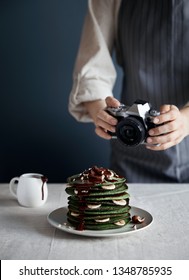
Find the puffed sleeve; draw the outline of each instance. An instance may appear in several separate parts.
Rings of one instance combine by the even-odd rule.
[[[88,0],[88,11],[85,20],[82,32],[81,40],[75,64],[73,76],[73,85],[69,100],[69,111],[76,120],[86,122],[92,121],[83,104],[83,102],[104,99],[108,96],[112,95],[112,91],[116,77],[116,71],[111,56],[114,45],[116,30],[117,12],[120,0]]]

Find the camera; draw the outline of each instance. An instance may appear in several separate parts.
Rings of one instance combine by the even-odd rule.
[[[146,139],[148,136],[148,130],[157,126],[153,122],[154,117],[161,114],[157,110],[153,109],[149,103],[143,100],[138,99],[134,102],[132,106],[128,107],[122,104],[118,107],[108,107],[104,110],[107,112],[118,120],[116,127],[116,133],[108,132],[112,137],[118,139],[127,146],[135,146],[141,144],[147,144]]]

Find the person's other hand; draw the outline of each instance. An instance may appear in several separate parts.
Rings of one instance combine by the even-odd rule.
[[[160,109],[160,116],[155,117],[153,121],[156,125],[161,125],[156,127],[149,130],[149,136],[147,139],[147,143],[151,145],[146,146],[147,148],[155,151],[159,151],[167,149],[179,143],[188,135],[189,135],[189,107],[184,107],[183,109],[179,110],[176,106],[172,105],[162,105]],[[159,144],[158,146],[154,146],[150,144]]]
[[[95,130],[96,134],[101,137],[105,139],[111,139],[111,135],[107,132],[109,131],[114,133],[115,131],[115,127],[117,123],[117,119],[112,116],[109,114],[104,110],[106,108],[102,108],[104,109],[99,110],[94,121],[96,127]],[[118,100],[113,97],[110,96],[106,98],[105,102],[107,107],[117,107],[121,104],[120,103]]]

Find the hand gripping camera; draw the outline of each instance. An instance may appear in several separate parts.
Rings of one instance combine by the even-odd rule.
[[[118,139],[127,146],[135,146],[141,144],[147,144],[146,139],[148,136],[148,130],[157,126],[152,121],[154,117],[160,115],[160,112],[154,110],[148,102],[141,100],[136,100],[132,106],[128,107],[123,104],[116,108],[112,107],[108,107],[104,110],[116,118],[117,118],[118,122],[116,126],[116,133],[109,132],[110,135],[112,135],[112,138],[116,138]]]

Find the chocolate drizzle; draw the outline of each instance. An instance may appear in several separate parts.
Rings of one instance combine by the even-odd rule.
[[[88,181],[89,185],[90,183],[97,184],[102,183],[106,180],[110,180],[111,176],[112,178],[113,173],[109,170],[102,167],[92,166],[94,167],[90,168],[82,173],[80,176],[80,179],[84,181]]]
[[[32,175],[32,177],[37,179],[41,179],[42,183],[41,191],[42,195],[42,200],[44,200],[44,185],[48,180],[48,178],[44,176],[36,175]]]
[[[81,231],[85,229],[84,213],[87,208],[87,204],[86,199],[90,194],[92,188],[94,189],[95,185],[104,184],[102,183],[108,184],[112,184],[113,182],[117,182],[121,177],[114,172],[108,169],[101,167],[93,166],[93,167],[86,170],[80,174],[72,177],[68,178],[68,181],[69,185],[75,188],[75,195],[78,197],[81,204],[79,208],[80,212],[79,216],[76,218],[79,218],[79,222],[77,226],[76,225],[76,229]]]
[[[41,176],[42,184],[42,200],[44,200],[44,184],[48,181],[47,177],[43,176]]]

